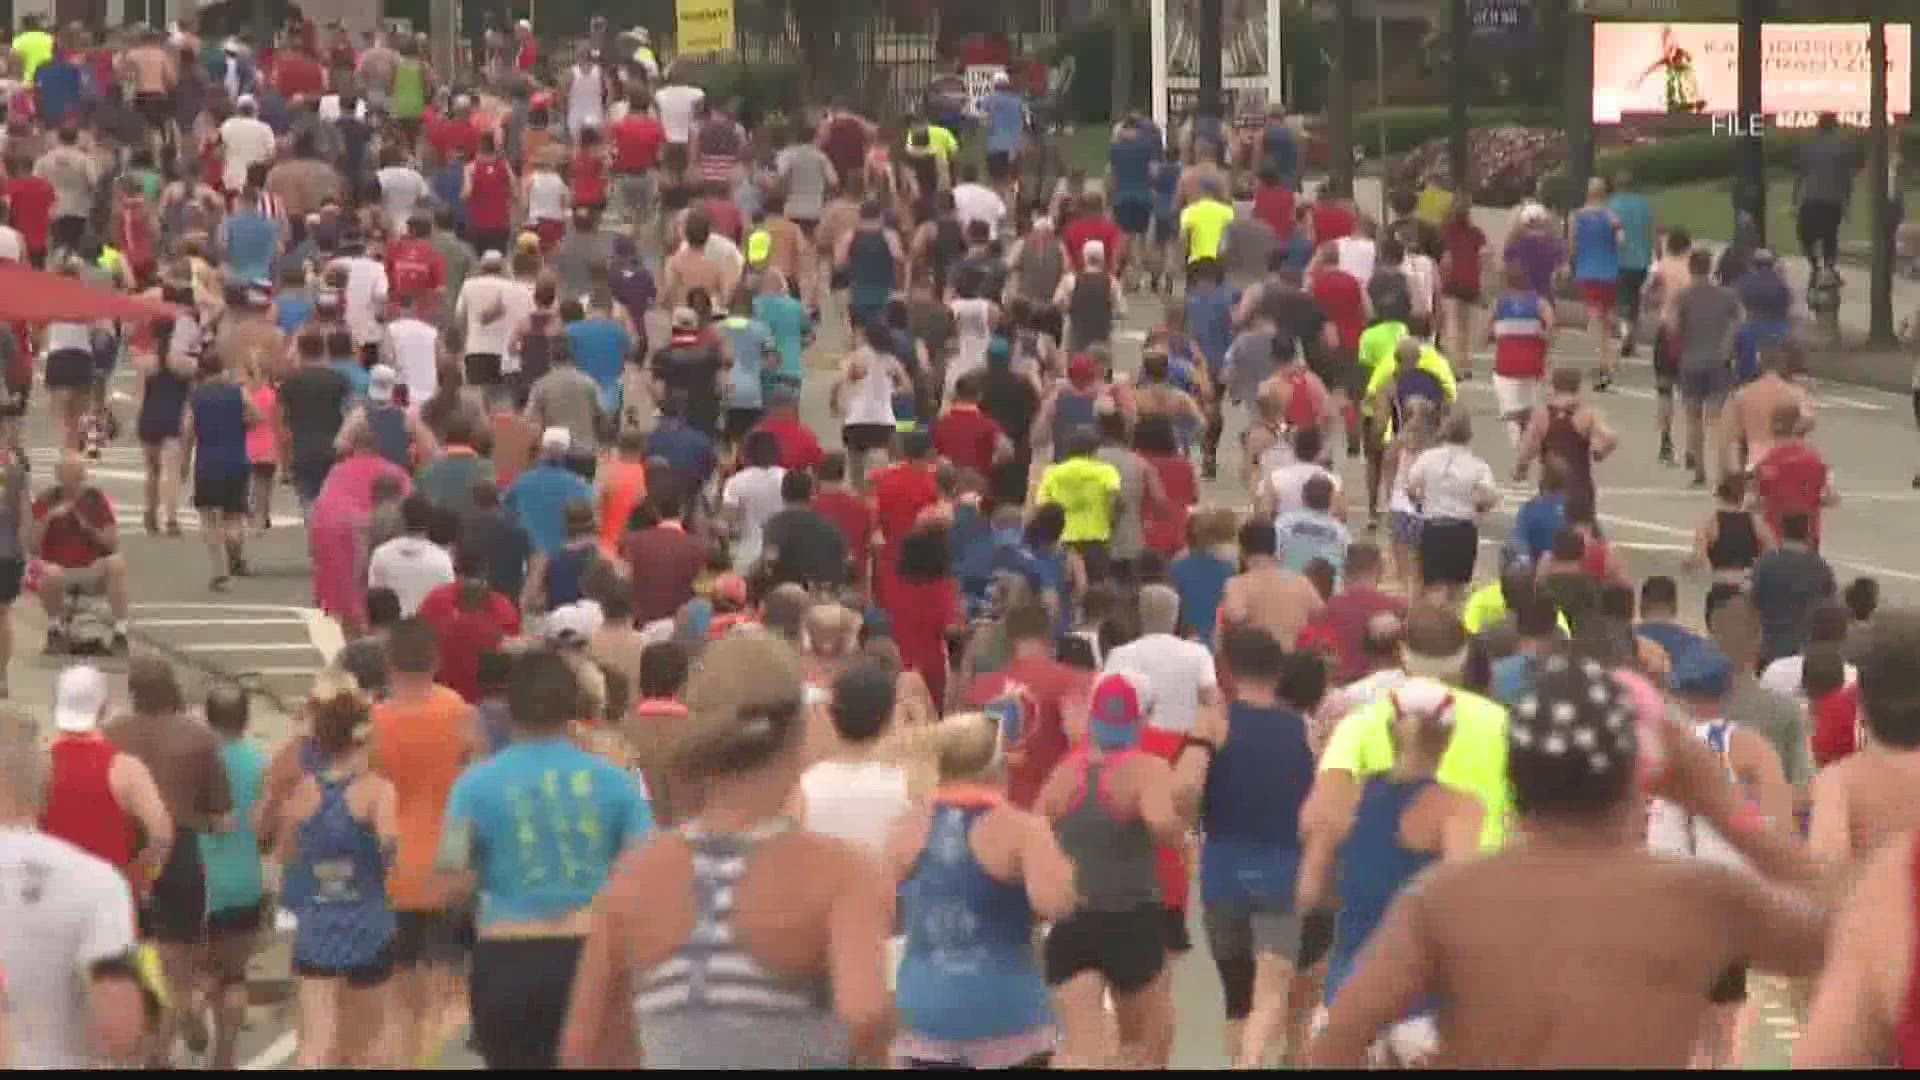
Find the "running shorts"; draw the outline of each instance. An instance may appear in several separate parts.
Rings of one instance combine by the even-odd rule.
[[[197,510],[240,514],[247,512],[249,500],[248,484],[249,474],[246,470],[196,470],[192,503]]]
[[[206,940],[208,915],[204,870],[195,831],[182,829],[176,832],[168,860],[154,880],[142,902],[139,913],[139,929],[143,938],[163,945],[198,945]]]
[[[1145,989],[1159,974],[1167,961],[1165,906],[1150,901],[1132,909],[1118,912],[1082,911],[1054,924],[1046,938],[1043,953],[1046,983],[1059,987],[1085,971],[1101,974],[1115,992],[1129,994]]]
[[[1578,285],[1585,306],[1590,310],[1597,311],[1604,316],[1611,314],[1618,294],[1618,282],[1613,280],[1605,281],[1580,281]]]
[[[1502,419],[1528,415],[1542,400],[1542,380],[1535,378],[1512,378],[1495,373],[1492,378],[1498,414]]]
[[[74,348],[51,352],[46,359],[45,382],[49,389],[78,389],[91,387],[95,376],[94,356],[91,350]]]
[[[364,964],[341,966],[313,964],[296,961],[292,969],[298,977],[317,979],[343,979],[351,989],[369,989],[383,985],[391,978],[396,968],[394,939],[390,937],[376,954]]]
[[[437,963],[455,963],[471,949],[473,942],[473,925],[471,913],[463,911],[403,911],[395,911],[397,923],[394,960],[397,967],[411,968],[424,962]]]
[[[1423,579],[1430,584],[1447,584],[1463,586],[1471,583],[1477,557],[1478,529],[1473,521],[1447,518],[1425,520],[1421,527],[1418,550]]]
[[[481,939],[474,944],[469,980],[471,1023],[480,1055],[489,1070],[558,1068],[558,1047],[582,943],[580,938],[556,937],[523,939]]]

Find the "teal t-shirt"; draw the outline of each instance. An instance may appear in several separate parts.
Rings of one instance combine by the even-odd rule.
[[[1611,198],[1610,208],[1622,227],[1622,235],[1618,252],[1618,265],[1622,270],[1642,271],[1650,268],[1653,257],[1653,209],[1647,196],[1629,192],[1615,195]]]
[[[261,792],[266,762],[265,755],[248,739],[225,742],[220,753],[232,795],[234,819],[237,827],[231,832],[198,835],[206,885],[207,909],[211,913],[249,908],[259,904],[265,891],[257,837],[250,821]]]
[[[802,361],[809,324],[806,308],[801,302],[785,295],[762,295],[754,299],[753,318],[766,328],[780,357],[779,378],[797,389],[803,377]]]
[[[632,775],[562,739],[513,744],[462,774],[449,795],[445,829],[465,840],[467,864],[477,873],[480,901],[477,920],[481,926],[553,918],[587,906],[604,884],[621,852],[640,843],[652,828],[651,806]]]

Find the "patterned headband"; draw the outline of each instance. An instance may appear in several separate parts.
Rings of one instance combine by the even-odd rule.
[[[1534,690],[1511,711],[1508,740],[1513,751],[1555,759],[1581,755],[1590,773],[1603,776],[1621,768],[1631,768],[1637,759],[1638,748],[1633,704],[1604,667],[1590,659],[1575,661],[1560,655],[1549,656],[1539,669]]]

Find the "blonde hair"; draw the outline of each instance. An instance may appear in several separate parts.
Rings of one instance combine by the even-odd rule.
[[[861,626],[860,619],[853,611],[838,603],[819,603],[809,608],[804,615],[801,628],[801,640],[803,651],[817,659],[836,660],[850,656],[856,651]]]
[[[1001,736],[997,722],[983,712],[967,712],[946,717],[936,724],[934,730],[935,754],[939,780],[949,782],[976,778],[997,766],[1002,760]]]

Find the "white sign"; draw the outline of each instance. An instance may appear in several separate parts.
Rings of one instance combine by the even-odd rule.
[[[965,68],[964,73],[967,115],[976,117],[983,114],[985,99],[992,93],[995,79],[1007,73],[1005,67],[998,65],[972,65]]]

